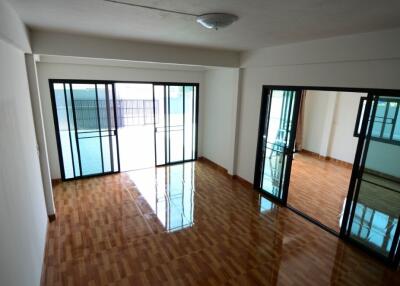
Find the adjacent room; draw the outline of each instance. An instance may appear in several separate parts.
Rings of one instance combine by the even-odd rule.
[[[289,188],[288,205],[300,211],[338,233],[340,231],[341,219],[345,202],[349,187],[354,159],[356,152],[358,139],[354,133],[358,121],[356,116],[361,114],[360,98],[368,95],[361,93],[312,90],[305,90],[302,94],[295,143],[295,151]]]
[[[59,285],[400,285],[400,1],[295,1],[127,0],[0,0],[0,286]]]

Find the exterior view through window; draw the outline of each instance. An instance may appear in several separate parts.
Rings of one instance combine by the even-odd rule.
[[[198,84],[138,83],[120,83],[97,81],[84,81],[50,80],[50,87],[51,91],[56,134],[62,178],[66,180],[82,177],[134,170],[175,163],[191,161],[197,159],[197,132]]]

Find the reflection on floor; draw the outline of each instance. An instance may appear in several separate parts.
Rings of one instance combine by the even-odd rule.
[[[57,220],[50,224],[46,249],[43,285],[251,285],[400,285],[400,275],[358,249],[344,243],[337,238],[285,208],[278,207],[252,190],[246,188],[203,162],[200,162],[135,172],[62,183],[56,186],[54,191],[57,210]]]
[[[288,198],[288,204],[322,223],[335,231],[339,232],[341,216],[348,190],[352,170],[349,166],[331,161],[320,159],[306,153],[295,154],[292,166]]]
[[[193,204],[195,187],[194,172],[194,163],[177,165],[171,168],[163,168],[153,169],[152,171],[144,170],[128,173],[127,174],[135,184],[138,190],[146,190],[141,193],[141,198],[138,199],[138,203],[146,210],[145,212],[156,222],[161,224],[164,230],[170,232],[180,230],[192,226],[193,222]]]
[[[364,173],[361,182],[357,205],[356,206],[354,220],[351,230],[351,236],[355,239],[373,248],[382,254],[386,256],[388,255],[392,246],[396,228],[398,224],[400,212],[400,183],[380,177],[370,173]]]

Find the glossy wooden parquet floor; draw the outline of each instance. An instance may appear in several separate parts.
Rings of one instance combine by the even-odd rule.
[[[332,161],[317,158],[306,153],[296,153],[293,160],[291,174],[288,197],[288,204],[320,222],[337,232],[340,232],[340,224],[339,224],[348,190],[352,171],[351,167]]]
[[[246,188],[205,163],[199,162],[133,172],[63,183],[56,186],[54,192],[58,219],[49,225],[42,285],[400,285],[400,275],[358,249],[344,243],[334,236],[302,218],[286,208],[277,207],[254,191]]]

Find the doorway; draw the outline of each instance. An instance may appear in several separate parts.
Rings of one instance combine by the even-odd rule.
[[[357,119],[360,99],[366,97],[367,93],[315,90],[303,90],[301,94],[301,100],[296,131],[295,146],[287,200],[287,205],[338,235],[339,234],[345,199],[347,195],[357,146],[358,137],[353,133]]]
[[[396,158],[400,158],[400,119],[399,112],[400,104],[398,91],[381,90],[302,87],[264,86],[263,89],[254,183],[254,188],[259,190],[271,199],[279,202],[312,222],[337,235],[360,246],[367,251],[379,257],[391,265],[399,265],[399,243],[400,229],[399,225],[400,207],[400,161]],[[337,137],[341,152],[348,152],[353,159],[348,162],[327,156],[329,153],[304,152],[299,141],[302,107],[304,94],[311,91],[342,92],[359,93],[359,99],[351,118],[344,119],[348,135],[349,126],[354,127],[354,144],[342,143],[350,138]],[[326,137],[324,133],[332,133],[324,126],[322,135],[315,137],[325,141]],[[332,142],[322,142],[328,150],[332,148]],[[336,132],[340,133],[339,122],[334,120]],[[333,210],[326,212],[326,208],[339,203]],[[323,189],[324,193],[318,202],[314,197],[320,195]],[[326,124],[325,120],[311,122]],[[339,107],[336,102],[332,112]],[[340,198],[334,202],[335,197]],[[310,210],[317,211],[312,214]],[[339,191],[340,196],[335,196]],[[345,107],[349,107],[346,102]]]
[[[195,83],[116,82],[108,81],[73,80],[49,80],[51,93],[58,151],[62,180],[69,180],[87,177],[193,161],[197,159],[199,85]]]

